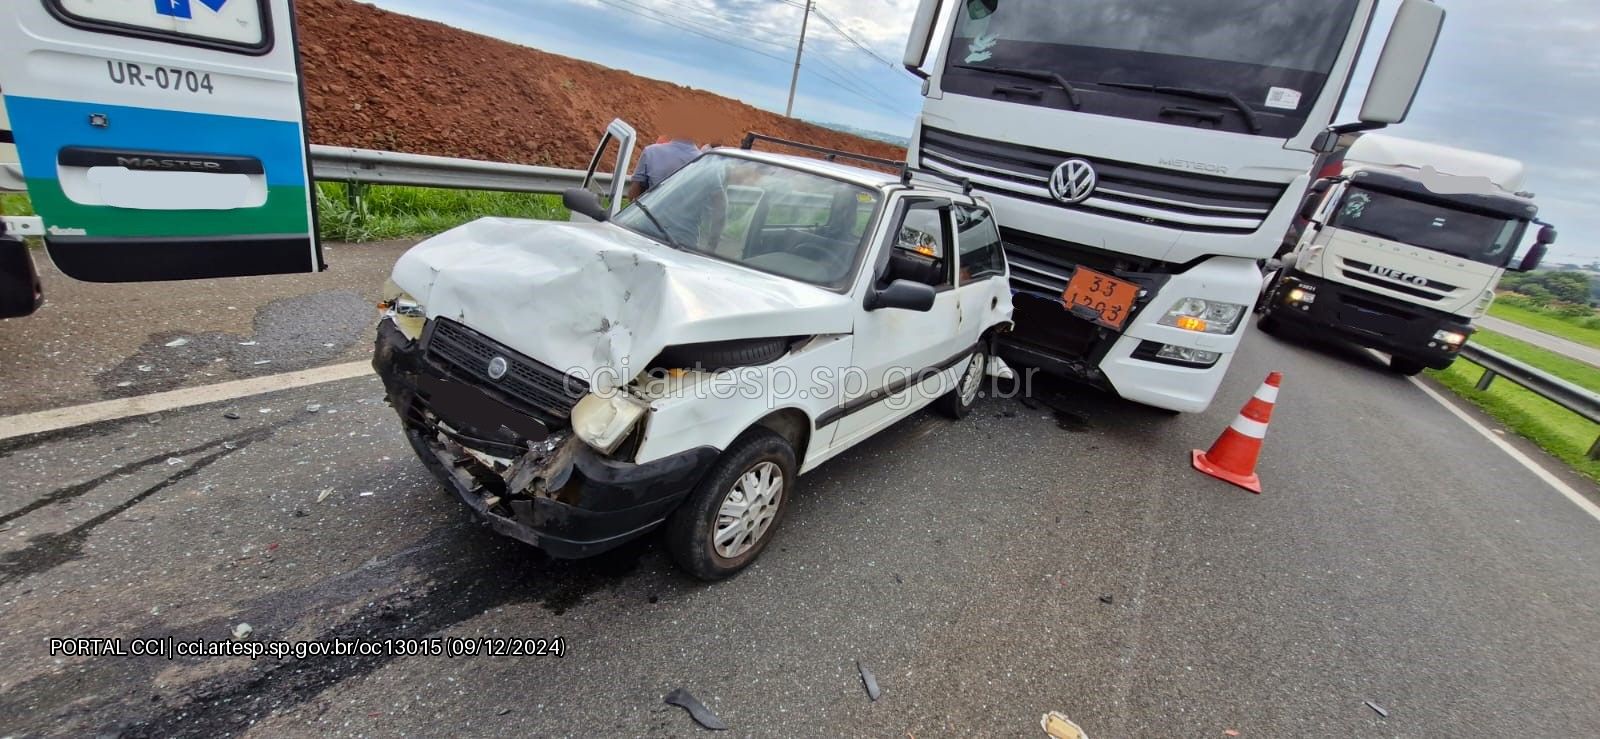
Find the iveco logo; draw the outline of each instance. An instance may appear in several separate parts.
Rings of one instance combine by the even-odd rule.
[[[494,380],[500,380],[508,373],[509,367],[508,361],[503,356],[495,356],[488,364],[486,369],[489,377]]]
[[[222,165],[216,161],[196,160],[162,159],[143,157],[124,157],[120,156],[116,159],[118,166],[134,169],[183,170],[197,170],[201,171],[220,170]]]
[[[1056,199],[1066,204],[1078,204],[1089,198],[1094,192],[1098,184],[1098,177],[1096,171],[1088,161],[1081,159],[1072,159],[1061,164],[1054,170],[1049,181],[1050,194]]]
[[[1410,274],[1377,265],[1372,265],[1368,267],[1369,272],[1384,277],[1396,280],[1410,283],[1414,285],[1425,287],[1430,283],[1426,278],[1418,275]]]

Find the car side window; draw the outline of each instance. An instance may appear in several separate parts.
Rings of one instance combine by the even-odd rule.
[[[1005,274],[1005,264],[1002,239],[992,213],[982,208],[966,206],[955,206],[956,227],[958,232],[960,280],[963,284]]]
[[[905,210],[894,233],[895,237],[890,249],[889,264],[881,284],[885,285],[898,279],[905,279],[929,285],[938,289],[952,286],[949,234],[950,208],[948,204],[929,202],[912,202]]]

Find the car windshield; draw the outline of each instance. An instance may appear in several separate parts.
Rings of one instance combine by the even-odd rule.
[[[988,96],[996,86],[1016,85],[971,67],[1043,71],[1057,74],[1084,92],[1084,112],[1189,124],[1193,115],[1172,115],[1171,106],[1196,107],[1192,98],[1164,99],[1147,91],[1093,87],[1102,82],[1232,94],[1261,117],[1261,134],[1288,137],[1298,134],[1324,88],[1355,17],[1356,0],[1000,0],[962,0],[948,57],[946,88],[958,93]],[[1008,95],[1008,101],[1053,105],[1052,98]],[[1233,120],[1236,130],[1250,132],[1256,128],[1245,120]],[[1232,117],[1231,103],[1212,105]],[[1145,105],[1128,101],[1150,99]]]
[[[830,178],[740,157],[713,153],[702,156],[641,196],[639,202],[619,213],[612,222],[674,247],[827,288],[842,289],[852,278],[881,199],[875,190]]]
[[[1334,220],[1335,227],[1456,256],[1495,266],[1505,266],[1515,251],[1525,223],[1518,220],[1443,207],[1386,193],[1353,188],[1344,198]]]

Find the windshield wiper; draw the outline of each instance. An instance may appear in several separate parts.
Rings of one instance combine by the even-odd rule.
[[[1202,90],[1171,86],[1163,86],[1139,83],[1117,82],[1097,82],[1102,86],[1171,95],[1211,101],[1229,103],[1240,112],[1252,134],[1260,134],[1262,125],[1256,112],[1237,95],[1231,92]]]
[[[643,202],[639,200],[635,200],[632,205],[638,208],[646,217],[661,235],[667,244],[673,248],[682,251],[687,251],[688,249],[676,241],[670,233]]]
[[[1039,81],[1050,82],[1061,88],[1067,96],[1074,111],[1078,110],[1083,106],[1074,85],[1058,73],[1048,70],[1006,67],[989,67],[967,64],[953,65],[958,69],[984,72]]]

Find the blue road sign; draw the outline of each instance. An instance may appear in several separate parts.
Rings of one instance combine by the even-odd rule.
[[[198,0],[204,5],[214,12],[220,12],[221,8],[225,5],[228,0]]]
[[[155,9],[158,14],[183,19],[192,19],[192,10],[189,0],[155,0]]]

